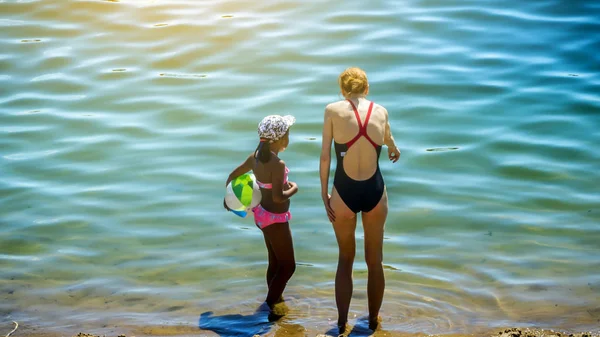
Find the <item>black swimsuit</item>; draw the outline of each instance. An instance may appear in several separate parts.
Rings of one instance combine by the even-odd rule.
[[[333,184],[341,198],[344,202],[354,213],[371,211],[380,201],[384,191],[385,186],[378,162],[382,146],[375,143],[367,134],[367,126],[373,107],[374,102],[371,102],[368,111],[364,124],[361,123],[360,117],[356,106],[348,99],[353,109],[359,125],[359,132],[353,139],[344,144],[334,143],[336,153],[337,163],[335,175]],[[343,168],[343,160],[345,155],[348,150],[360,137],[364,137],[374,146],[377,153],[377,167],[375,173],[369,179],[359,181],[351,179],[345,172]]]

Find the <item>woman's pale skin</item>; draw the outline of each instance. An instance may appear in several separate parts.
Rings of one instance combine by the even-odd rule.
[[[338,309],[338,325],[342,334],[346,326],[349,307],[353,289],[352,272],[356,248],[355,238],[356,214],[348,208],[333,187],[330,196],[328,187],[331,159],[331,145],[334,140],[338,143],[346,143],[356,136],[359,130],[359,126],[353,111],[348,109],[348,102],[344,100],[328,105],[325,111],[320,162],[321,194],[328,217],[333,225],[339,248],[339,257],[335,283],[336,302]],[[384,256],[382,251],[384,226],[388,211],[387,191],[385,191],[376,207],[368,212],[362,212],[362,220],[364,231],[364,240],[365,258],[368,269],[368,282],[367,291],[369,306],[369,325],[373,330],[378,324],[378,316],[382,301],[385,284],[382,261]],[[377,154],[372,144],[362,136],[348,150],[344,157],[344,171],[353,180],[365,180],[373,176],[377,168]],[[388,149],[388,159],[394,163],[398,161],[401,154],[395,143],[390,127],[387,110],[382,106],[375,104],[367,126],[367,134],[378,145],[386,145]],[[342,89],[342,94],[358,107],[361,122],[365,121],[370,102],[365,98],[369,91],[368,87],[360,98],[352,97]]]

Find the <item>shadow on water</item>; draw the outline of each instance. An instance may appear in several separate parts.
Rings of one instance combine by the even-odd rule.
[[[232,314],[217,316],[213,315],[212,311],[205,312],[200,315],[199,322],[199,329],[213,331],[221,337],[252,337],[256,335],[261,336],[269,332],[274,322],[268,311],[262,310],[259,309],[251,315]]]

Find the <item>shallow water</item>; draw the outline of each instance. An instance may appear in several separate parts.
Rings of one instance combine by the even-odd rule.
[[[151,323],[202,327],[201,314],[212,311],[224,325],[255,326],[252,314],[264,297],[266,257],[262,236],[250,220],[222,211],[225,176],[256,146],[256,123],[266,114],[294,114],[297,119],[288,150],[282,155],[301,190],[292,200],[294,245],[299,266],[286,291],[291,312],[283,321],[255,333],[326,333],[336,319],[333,285],[338,247],[319,198],[318,161],[323,108],[339,98],[336,76],[349,65],[366,69],[371,83],[370,98],[389,109],[393,133],[403,153],[399,164],[380,160],[388,190],[391,209],[385,232],[386,291],[382,311],[384,330],[399,333],[475,333],[498,327],[513,326],[598,331],[600,324],[600,114],[600,5],[590,1],[503,1],[434,0],[351,2],[315,1],[72,1],[0,1],[0,216],[0,316],[3,322],[14,320],[63,331],[78,326],[103,327],[109,322],[141,326]],[[366,312],[366,271],[359,224],[351,323],[359,325]]]

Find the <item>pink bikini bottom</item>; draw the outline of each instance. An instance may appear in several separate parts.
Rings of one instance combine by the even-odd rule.
[[[261,230],[273,224],[278,223],[283,223],[287,222],[293,218],[290,211],[283,213],[272,213],[266,210],[260,205],[258,205],[252,209],[254,215],[255,223]]]

